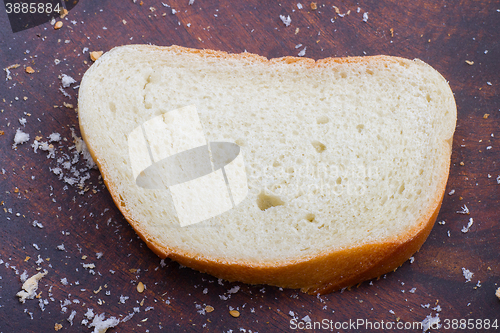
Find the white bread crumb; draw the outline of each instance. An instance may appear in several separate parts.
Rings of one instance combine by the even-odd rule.
[[[94,317],[92,322],[88,326],[89,328],[94,327],[93,333],[104,333],[106,332],[108,328],[110,328],[114,327],[118,325],[120,321],[115,317],[111,317],[105,320],[104,321],[105,315],[106,314],[102,313],[101,314]]]
[[[16,296],[18,296],[21,303],[25,303],[26,298],[27,299],[32,299],[36,296],[36,292],[38,288],[38,281],[42,279],[48,272],[45,269],[44,273],[40,272],[32,276],[25,281],[22,286],[22,290],[17,293]]]
[[[290,27],[291,21],[290,15],[286,16],[282,15],[280,15],[280,18],[287,28],[289,25]]]
[[[432,312],[429,316],[428,314],[427,317],[422,321],[422,325],[423,331],[424,332],[428,331],[429,329],[433,329],[433,330],[441,328],[439,314],[436,314],[436,317],[432,317]]]
[[[464,278],[465,276],[466,282],[466,283],[471,281],[472,276],[473,278],[474,273],[473,273],[467,269],[463,267],[462,270]]]
[[[78,82],[72,78],[72,77],[65,74],[62,74],[61,77],[61,81],[62,87],[66,88],[70,86],[72,84]]]
[[[17,147],[18,144],[23,144],[29,141],[29,134],[24,132],[19,128],[18,128],[15,135],[14,140],[13,149]]]

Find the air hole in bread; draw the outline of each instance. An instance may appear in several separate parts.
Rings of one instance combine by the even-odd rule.
[[[315,214],[309,213],[307,215],[306,213],[305,219],[310,222],[314,222],[315,218]]]
[[[364,128],[364,124],[360,124],[356,126],[356,127],[358,131],[358,133],[361,133]]]
[[[311,142],[312,145],[318,153],[322,153],[325,149],[326,151],[326,145],[316,140]]]
[[[288,173],[294,173],[294,168],[293,167],[289,167],[284,170]]]
[[[119,196],[120,201],[120,205],[121,207],[125,207],[126,205],[123,198],[121,194]]]
[[[116,112],[116,105],[112,102],[109,103],[109,108],[111,112],[111,113],[115,114]]]
[[[339,176],[336,180],[336,184],[339,184],[339,186],[342,182],[342,178],[340,177]]]
[[[277,162],[279,161],[274,161],[273,163],[273,167],[277,167],[281,166],[281,163]]]
[[[429,94],[427,94],[426,97],[427,102],[431,102],[431,98]]]
[[[321,153],[325,151],[326,147],[323,143],[320,142],[315,140],[316,141],[312,141],[311,143],[314,148],[319,153]]]
[[[323,116],[319,116],[316,118],[317,124],[325,124],[329,122],[329,118],[325,115],[321,115]]]
[[[405,184],[403,182],[399,188],[398,193],[401,194],[404,192],[405,188]]]
[[[262,192],[258,195],[257,200],[257,204],[260,210],[264,211],[272,207],[274,207],[284,205],[284,202],[277,196]]]

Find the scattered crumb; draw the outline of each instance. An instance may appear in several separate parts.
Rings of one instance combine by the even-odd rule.
[[[289,25],[290,27],[291,21],[290,15],[286,16],[282,15],[280,15],[280,18],[287,28]]]
[[[483,119],[487,119],[488,118],[490,114],[486,113],[483,115]]]
[[[12,78],[10,75],[11,72],[10,69],[15,69],[21,66],[19,65],[21,64],[14,64],[9,66],[5,68],[4,69],[5,73],[6,71],[6,81],[11,80],[12,80]]]
[[[61,83],[63,88],[67,88],[71,86],[70,85],[77,82],[77,81],[72,78],[72,77],[65,74],[62,74],[61,77]]]
[[[364,12],[366,13],[363,13],[363,22],[367,22],[368,20],[368,12]]]
[[[35,71],[31,66],[27,66],[25,69],[25,72],[29,74],[31,74],[35,73]]]
[[[317,8],[317,3],[315,2],[311,2],[310,6],[312,10],[316,10]]]
[[[103,314],[97,315],[94,317],[92,322],[87,326],[90,328],[94,327],[94,329],[92,333],[105,333],[109,327],[110,328],[117,326],[120,322],[117,318],[113,317],[107,318],[109,319],[104,320],[105,316],[104,312]]]
[[[31,299],[35,298],[37,289],[38,289],[38,281],[42,279],[48,273],[45,269],[44,273],[40,272],[32,276],[25,281],[22,286],[22,290],[17,293],[16,296],[18,296],[21,303],[25,303],[26,298],[27,299]]]
[[[212,306],[208,305],[205,307],[205,311],[208,313],[210,313],[214,311],[214,308]],[[499,294],[500,296],[500,294],[497,290],[497,294],[498,292]],[[500,298],[500,297],[499,295],[498,297]],[[500,291],[500,288],[499,289]]]
[[[29,141],[29,134],[23,132],[22,130],[18,129],[17,130],[14,139],[14,143],[12,147],[13,149],[17,147],[18,144],[23,144]]]
[[[462,208],[461,206],[462,210],[460,211],[456,211],[456,213],[469,215],[470,213],[470,212],[467,206],[465,204]]]
[[[54,327],[55,332],[56,331],[58,331],[64,326],[60,325],[62,324],[56,323]]]
[[[473,65],[474,63],[474,61],[466,60],[464,61],[469,65]]]
[[[470,218],[468,223],[467,226],[465,226],[461,229],[462,233],[467,233],[472,225],[473,225],[473,218]]]
[[[61,19],[65,18],[68,14],[68,10],[64,8],[60,11],[60,17]]]
[[[140,293],[144,292],[145,288],[145,285],[141,282],[139,282],[136,289],[138,290],[136,291]]]
[[[74,310],[73,309],[70,315],[67,319],[67,320],[71,325],[72,327],[73,325],[73,320],[76,314],[76,311]]]
[[[238,286],[236,286],[232,288],[227,291],[227,293],[231,294],[236,293],[240,290],[240,287]]]
[[[229,312],[232,317],[237,318],[241,315],[240,314],[239,311],[235,310],[230,310]]]
[[[391,37],[394,37],[394,29],[392,28],[390,28],[390,31]]]
[[[305,56],[306,51],[307,47],[303,47],[305,48],[301,50],[298,54],[299,57]]]
[[[428,314],[427,316],[422,322],[422,326],[423,332],[426,332],[431,329],[434,330],[441,328],[439,314],[436,314],[436,317],[432,317],[432,312],[429,316]]]
[[[61,27],[62,29],[63,23],[64,22],[59,21],[55,23],[54,28],[56,30],[60,29]]]
[[[463,267],[462,269],[463,275],[466,280],[466,283],[471,281],[472,276],[473,278],[474,273],[473,273],[467,269]]]
[[[54,142],[52,141],[59,142],[61,139],[61,137],[59,133],[53,133],[49,135],[49,138],[48,136],[50,142]]]
[[[496,294],[496,297],[500,299],[500,286],[496,291],[495,296]]]
[[[90,59],[93,61],[95,61],[101,57],[103,53],[103,51],[94,51],[90,52]]]

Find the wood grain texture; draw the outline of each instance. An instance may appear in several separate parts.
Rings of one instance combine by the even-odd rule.
[[[10,69],[12,80],[0,79],[0,162],[0,332],[52,332],[56,324],[62,324],[62,331],[92,331],[80,324],[88,307],[95,312],[122,318],[138,309],[133,317],[108,332],[162,332],[237,331],[241,328],[255,332],[290,331],[291,310],[299,320],[307,316],[316,321],[326,319],[338,322],[353,320],[420,322],[429,314],[445,319],[500,319],[500,301],[493,295],[500,284],[499,246],[500,242],[500,149],[498,139],[500,135],[500,5],[492,1],[415,1],[404,3],[393,1],[363,1],[317,2],[318,10],[312,10],[308,1],[299,10],[295,1],[270,2],[200,1],[188,6],[188,0],[164,2],[139,1],[80,1],[63,21],[63,27],[56,31],[49,23],[13,34],[5,13],[0,14],[0,68],[21,64],[17,69]],[[356,56],[384,54],[421,59],[435,68],[450,82],[458,108],[458,121],[453,144],[452,164],[446,193],[440,213],[436,225],[412,264],[407,262],[394,273],[343,292],[317,297],[290,290],[225,282],[168,261],[163,265],[135,234],[114,205],[96,170],[86,171],[85,162],[81,156],[75,167],[90,175],[82,189],[67,184],[51,171],[59,164],[43,151],[34,152],[31,146],[36,135],[46,137],[55,131],[68,141],[54,142],[56,158],[73,159],[72,128],[79,137],[76,112],[62,103],[76,104],[78,89],[65,88],[71,99],[59,92],[61,74],[71,75],[78,83],[91,62],[85,48],[91,51],[106,51],[119,44],[146,43],[215,49],[230,52],[252,52],[266,57],[295,56],[306,47],[306,57],[317,59],[333,56]],[[39,267],[50,272],[39,284],[40,298],[20,303],[15,295],[21,288],[20,275],[25,269],[31,277]],[[14,135],[18,127],[30,135],[30,142],[12,149]],[[291,26],[285,27],[279,15],[291,15]],[[470,282],[465,283],[463,267],[474,273]],[[461,231],[471,217],[474,223],[466,234]],[[238,309],[241,315],[235,319],[228,313],[231,308]],[[200,313],[206,304],[214,307],[213,313]],[[147,286],[142,294],[135,289],[139,281]],[[469,215],[457,213],[465,204],[470,211]],[[73,327],[66,319],[76,310]],[[82,265],[95,263],[94,274]],[[34,219],[43,224],[43,229],[32,226]],[[36,73],[26,74],[25,66],[31,66]],[[23,117],[27,120],[25,128],[17,120]],[[228,291],[235,286],[241,287],[235,294]],[[41,311],[40,299],[48,302]],[[368,13],[368,22],[363,22],[363,13]],[[120,304],[120,296],[130,297]],[[60,283],[66,277],[68,285]],[[433,310],[439,304],[442,311]]]

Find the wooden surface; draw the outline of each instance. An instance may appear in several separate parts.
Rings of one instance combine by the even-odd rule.
[[[108,332],[224,332],[228,331],[267,332],[289,331],[292,317],[343,322],[364,319],[373,322],[420,322],[430,315],[444,319],[500,319],[500,300],[495,297],[495,291],[500,285],[500,183],[500,143],[500,3],[493,1],[359,1],[318,2],[318,10],[312,10],[308,1],[300,11],[296,1],[196,1],[188,6],[188,0],[164,1],[143,0],[143,4],[124,1],[80,1],[63,21],[63,27],[57,31],[48,23],[13,34],[6,14],[0,13],[0,68],[17,64],[21,67],[10,69],[12,80],[0,79],[0,170],[0,332],[52,332],[59,323],[63,332],[86,332],[92,330],[80,324],[88,309],[121,319],[138,309],[134,316]],[[458,122],[453,144],[452,164],[446,193],[438,220],[429,238],[411,264],[407,262],[395,272],[351,290],[319,297],[305,295],[297,291],[224,282],[166,260],[164,266],[136,235],[115,207],[96,170],[89,171],[82,156],[75,165],[90,176],[82,188],[69,185],[51,171],[59,165],[57,158],[67,161],[74,157],[72,128],[79,137],[77,115],[66,103],[76,105],[78,83],[91,62],[85,48],[91,51],[106,51],[119,44],[146,43],[215,49],[231,52],[252,52],[269,58],[297,54],[306,47],[306,56],[316,59],[333,56],[355,56],[385,54],[421,59],[434,67],[448,80],[455,95],[458,111]],[[20,303],[15,295],[21,288],[20,276],[25,270],[30,277],[38,268],[49,271],[38,287],[39,298]],[[56,158],[47,158],[47,151],[35,152],[31,145],[37,135],[44,141],[55,131],[65,139],[54,144]],[[30,135],[30,141],[13,149],[14,136],[18,127]],[[63,90],[71,97],[64,96],[60,90],[62,73],[72,77],[78,82]],[[279,15],[291,16],[291,26],[285,27]],[[471,217],[474,222],[467,234],[461,231]],[[463,268],[475,273],[467,284]],[[143,293],[138,293],[136,287],[140,281],[147,287]],[[228,311],[233,308],[240,312],[240,318],[233,318]],[[73,327],[66,319],[76,310]],[[456,213],[466,205],[470,215]],[[350,10],[350,14],[340,18],[333,5],[343,14]],[[36,70],[32,75],[25,72],[27,65]],[[199,311],[212,305],[214,312]],[[27,119],[25,127],[19,123],[20,117]],[[84,264],[94,264],[93,274]],[[363,13],[368,13],[368,21],[363,21]],[[43,312],[39,300],[46,301]],[[355,331],[368,331],[364,325]],[[44,227],[32,226],[35,220]]]

